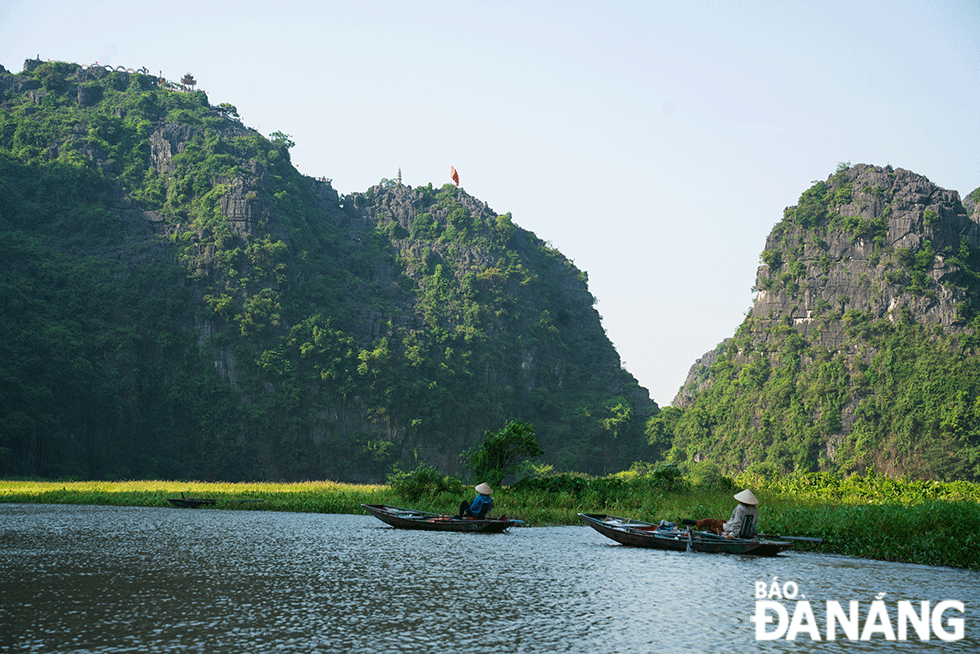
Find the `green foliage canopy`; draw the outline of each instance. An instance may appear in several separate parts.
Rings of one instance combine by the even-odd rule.
[[[504,478],[519,471],[523,465],[545,454],[536,441],[533,427],[519,420],[508,422],[501,430],[495,433],[486,430],[483,442],[479,447],[470,448],[461,453],[461,458],[476,480],[498,487]]]
[[[450,185],[409,190],[391,181],[342,199],[327,183],[301,175],[288,160],[292,137],[277,131],[269,140],[242,124],[233,105],[210,106],[205,91],[190,92],[152,76],[84,69],[74,64],[46,63],[18,75],[5,75],[0,135],[0,377],[5,400],[0,405],[0,475],[92,478],[321,479],[381,480],[394,463],[419,461],[423,450],[443,454],[440,467],[456,470],[459,452],[509,415],[533,421],[554,465],[597,472],[619,469],[643,449],[642,424],[655,407],[625,370],[603,332],[582,272],[556,250]],[[386,207],[412,206],[412,216],[393,216]]]

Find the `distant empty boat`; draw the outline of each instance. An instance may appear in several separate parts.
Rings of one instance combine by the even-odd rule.
[[[217,504],[217,500],[212,498],[206,498],[184,497],[183,492],[179,498],[168,498],[168,502],[169,502],[176,507],[183,508],[198,508],[202,506],[209,506]]]

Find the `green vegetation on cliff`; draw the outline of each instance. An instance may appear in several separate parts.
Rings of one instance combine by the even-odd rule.
[[[19,75],[0,73],[0,420],[0,475],[93,478],[190,478],[206,480],[301,479],[381,480],[396,462],[411,468],[423,461],[453,473],[461,452],[512,419],[532,423],[547,462],[565,471],[612,472],[648,455],[643,422],[658,409],[626,370],[602,329],[584,274],[543,241],[454,187],[410,189],[387,180],[363,193],[340,197],[326,181],[301,176],[289,160],[290,137],[277,131],[270,140],[240,123],[233,105],[210,106],[206,96],[150,76],[56,62],[30,62]]]
[[[972,220],[954,193],[939,189],[918,175],[889,168],[842,165],[835,175],[807,190],[774,229],[762,254],[754,308],[733,338],[723,344],[711,368],[700,371],[684,401],[652,418],[647,430],[651,442],[671,447],[668,459],[683,464],[707,459],[732,472],[747,470],[767,475],[785,472],[827,471],[847,473],[877,470],[893,476],[933,479],[980,479],[980,315],[980,240],[976,218]]]

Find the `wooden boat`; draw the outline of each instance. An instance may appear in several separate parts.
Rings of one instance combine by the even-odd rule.
[[[587,524],[603,535],[624,545],[676,551],[687,551],[713,553],[743,554],[768,557],[774,556],[792,547],[792,543],[788,541],[759,539],[728,539],[711,532],[664,527],[659,524],[650,523],[603,514],[586,514],[578,513],[579,517]]]
[[[182,508],[198,508],[202,506],[210,506],[216,504],[218,500],[211,498],[184,497],[183,492],[179,498],[168,498],[168,502],[177,507]]]
[[[390,526],[402,529],[413,529],[437,531],[469,532],[480,533],[501,533],[513,526],[523,524],[523,521],[507,519],[507,517],[478,519],[468,518],[458,519],[448,515],[401,508],[387,505],[360,504],[365,510]]]
[[[182,493],[180,498],[168,498],[168,501],[175,506],[182,508],[198,508],[204,506],[213,506],[218,503],[219,499],[209,498],[184,497]],[[265,503],[269,501],[265,499],[221,499],[222,506],[227,508],[231,506],[238,505]]]

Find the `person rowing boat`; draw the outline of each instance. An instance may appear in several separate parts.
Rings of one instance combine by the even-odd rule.
[[[490,486],[485,482],[476,486],[477,495],[472,502],[463,501],[460,505],[457,519],[468,517],[479,519],[485,519],[493,506],[493,501],[491,496],[492,490]]]

